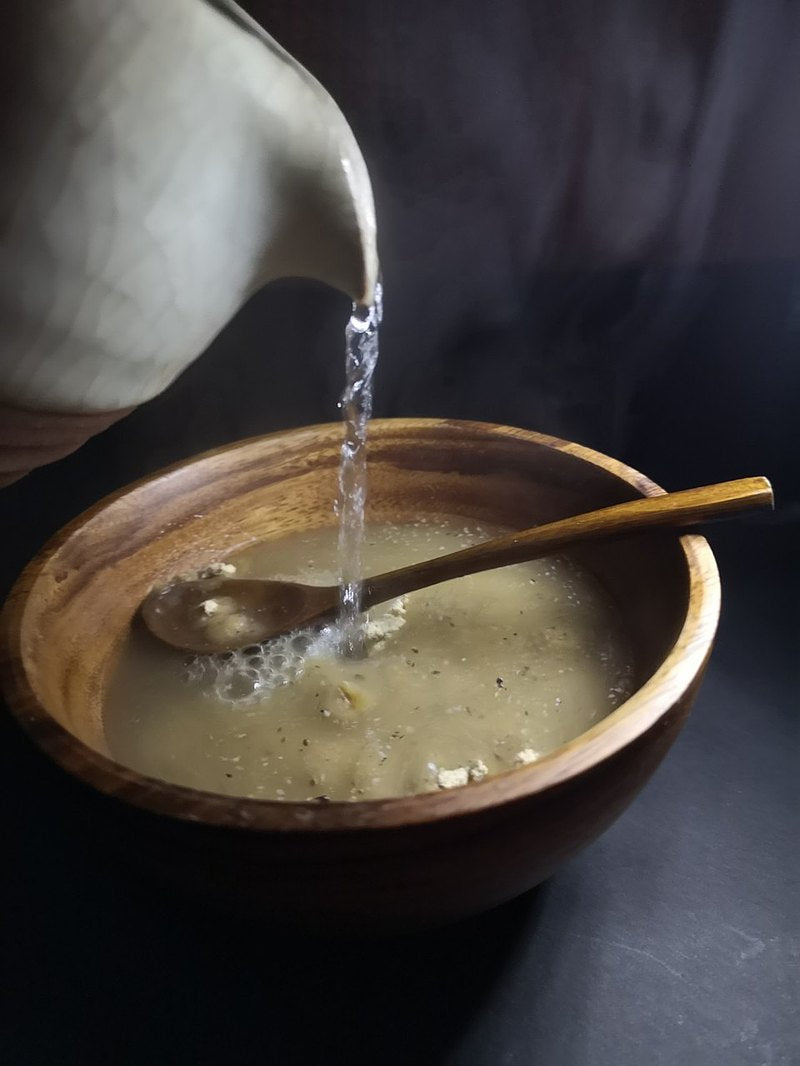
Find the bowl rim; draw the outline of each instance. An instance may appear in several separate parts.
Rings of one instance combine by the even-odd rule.
[[[162,468],[107,495],[57,531],[29,562],[15,582],[0,613],[0,659],[4,664],[2,687],[8,710],[39,749],[61,768],[103,794],[152,813],[184,821],[248,831],[295,832],[378,830],[441,822],[509,804],[566,784],[607,760],[648,731],[680,701],[699,680],[713,645],[721,604],[719,576],[714,556],[705,538],[695,533],[676,536],[688,572],[687,606],[680,631],[660,666],[633,695],[593,727],[534,763],[507,770],[461,788],[376,800],[313,802],[260,800],[203,791],[148,777],[88,747],[55,720],[37,698],[27,674],[21,636],[28,599],[50,558],[81,528],[106,508],[142,487],[219,455],[281,438],[317,437],[342,431],[339,423],[324,423],[253,436],[202,452]],[[570,454],[618,477],[644,496],[662,495],[665,490],[635,469],[592,448],[538,432],[493,423],[435,418],[372,419],[369,430],[373,436],[396,431],[429,433],[442,430],[477,433],[486,438],[516,439]]]

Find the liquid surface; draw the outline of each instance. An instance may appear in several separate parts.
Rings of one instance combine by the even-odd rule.
[[[632,692],[632,665],[628,643],[614,607],[596,581],[565,559],[549,559],[465,577],[414,593],[370,613],[364,659],[346,660],[332,655],[338,634],[292,636],[233,656],[184,658],[137,628],[124,650],[105,712],[106,738],[113,758],[147,775],[200,789],[255,798],[355,800],[408,794],[459,785],[540,757],[590,728]],[[465,547],[495,535],[499,531],[454,519],[368,528],[363,554],[366,573],[375,573]],[[327,529],[256,546],[233,561],[239,577],[268,577],[323,584],[336,582],[337,530]]]

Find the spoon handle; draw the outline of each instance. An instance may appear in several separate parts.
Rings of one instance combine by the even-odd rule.
[[[544,525],[498,537],[464,550],[402,568],[365,580],[363,588],[363,605],[365,609],[405,593],[469,574],[531,560],[554,553],[578,543],[609,538],[657,527],[680,527],[749,510],[773,506],[773,493],[769,481],[762,477],[751,477],[682,491],[643,498],[574,516]]]

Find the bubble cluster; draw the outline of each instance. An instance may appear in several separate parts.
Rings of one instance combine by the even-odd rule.
[[[262,644],[252,645],[236,651],[213,655],[196,655],[186,661],[184,677],[188,682],[202,686],[208,695],[226,703],[239,704],[256,702],[268,692],[297,680],[303,674],[309,654],[315,654],[322,638],[320,633],[308,630],[287,634]]]
[[[339,655],[344,641],[343,628],[337,621],[320,627],[298,630],[263,643],[248,646],[240,650],[212,655],[194,655],[184,662],[184,681],[199,686],[206,695],[228,704],[242,705],[256,703],[271,691],[294,682],[302,676],[309,661],[322,658],[333,659]],[[366,649],[379,649],[405,625],[406,597],[401,597],[362,617],[362,629]]]

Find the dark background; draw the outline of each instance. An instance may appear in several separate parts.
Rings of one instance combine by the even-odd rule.
[[[248,9],[333,92],[355,129],[374,179],[387,301],[375,405],[378,415],[444,415],[510,423],[569,437],[617,455],[672,489],[757,473],[774,479],[777,513],[712,529],[710,536],[722,572],[724,605],[718,646],[691,720],[663,767],[628,813],[596,844],[528,897],[461,927],[380,945],[297,943],[259,926],[121,879],[87,848],[53,777],[3,718],[7,982],[4,1062],[24,1064],[215,1062],[606,1065],[615,1064],[798,1064],[798,704],[800,464],[795,431],[800,390],[800,6],[783,2],[450,2],[251,2]],[[259,294],[172,389],[68,458],[3,491],[2,592],[41,543],[68,518],[127,481],[200,449],[273,429],[332,419],[342,381],[344,297],[308,283],[282,282]]]

